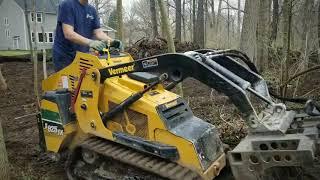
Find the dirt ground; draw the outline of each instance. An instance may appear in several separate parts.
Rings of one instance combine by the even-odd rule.
[[[11,169],[11,175],[12,179],[66,179],[64,171],[64,163],[53,161],[49,154],[41,153],[38,144],[38,132],[35,114],[36,108],[33,86],[33,65],[29,62],[7,62],[3,64],[2,72],[7,81],[9,89],[4,92],[0,92],[0,119],[4,128],[4,133]],[[186,100],[190,105],[196,115],[201,118],[216,125],[220,131],[223,142],[228,144],[232,147],[236,145],[245,135],[246,131],[246,127],[238,114],[238,112],[230,103],[226,97],[214,91],[197,81],[190,79],[183,83],[184,91],[184,96]],[[39,64],[39,79],[42,79],[42,68]],[[25,117],[20,116],[30,115]]]
[[[37,121],[34,113],[36,113],[36,102],[33,89],[33,65],[29,62],[8,62],[3,64],[2,71],[3,74],[6,79],[9,89],[4,92],[0,92],[0,119],[4,128],[4,135],[10,163],[11,167],[11,175],[12,179],[66,179],[64,171],[64,167],[63,163],[53,161],[49,154],[41,153],[38,144],[38,136]],[[189,79],[184,85],[185,97],[193,109],[196,115],[208,121],[213,122],[219,127],[223,122],[219,121],[215,121],[217,114],[217,110],[212,110],[218,101],[227,103],[224,97],[219,96],[220,99],[216,99],[209,88],[196,81]],[[39,64],[39,79],[42,80],[42,68]],[[228,127],[223,130],[223,131],[227,131]],[[235,135],[236,139],[241,138]],[[26,115],[30,116],[22,117]]]
[[[47,154],[41,153],[38,144],[38,136],[37,121],[34,113],[36,113],[36,107],[33,88],[33,65],[29,62],[12,62],[3,64],[2,72],[7,82],[9,90],[0,93],[0,118],[4,131],[5,140],[11,167],[11,175],[12,179],[66,179],[64,173],[63,165],[53,161]],[[41,78],[42,71],[39,71],[39,78]],[[30,115],[26,117],[18,118],[25,115]]]

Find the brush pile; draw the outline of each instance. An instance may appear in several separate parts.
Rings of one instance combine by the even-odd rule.
[[[127,52],[132,55],[133,59],[139,59],[156,55],[167,53],[168,45],[167,47],[167,42],[166,40],[162,38],[158,38],[152,39],[142,38],[135,43],[130,47],[126,49],[126,53]],[[189,51],[196,50],[200,48],[199,46],[191,42],[175,42],[176,51],[179,52],[184,52]]]

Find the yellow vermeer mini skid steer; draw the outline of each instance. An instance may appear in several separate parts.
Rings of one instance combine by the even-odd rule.
[[[246,59],[245,55],[235,51],[220,51],[210,50],[192,51],[181,54],[166,54],[134,61],[129,54],[106,50],[103,54],[95,55],[78,52],[72,64],[60,71],[52,75],[42,83],[43,95],[41,102],[41,116],[38,123],[40,131],[41,145],[45,150],[59,154],[67,152],[68,156],[66,170],[69,179],[110,179],[106,173],[101,173],[102,169],[109,169],[104,165],[109,161],[122,163],[158,178],[173,179],[214,179],[226,165],[226,158],[221,140],[219,138],[218,130],[212,125],[194,116],[187,103],[179,96],[169,91],[189,76],[224,94],[229,97],[242,113],[250,126],[259,126],[257,115],[247,95],[248,91],[270,104],[270,99],[266,84],[260,76],[239,63],[236,59]]]

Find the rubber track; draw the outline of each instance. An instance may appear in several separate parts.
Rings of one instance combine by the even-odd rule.
[[[117,144],[116,143],[97,138],[90,138],[82,143],[81,146],[82,149],[86,149],[97,153],[104,157],[111,158],[116,160],[141,169],[148,172],[158,175],[164,178],[176,180],[176,179],[191,180],[202,179],[200,175],[193,171],[176,163],[165,160],[158,157],[154,156],[141,152],[135,150],[125,146]]]

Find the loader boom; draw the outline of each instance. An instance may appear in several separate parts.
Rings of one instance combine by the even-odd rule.
[[[189,77],[196,79],[221,93],[222,93],[229,97],[241,112],[248,125],[253,128],[262,131],[269,129],[275,131],[277,131],[281,125],[277,127],[264,124],[258,117],[257,111],[253,106],[249,97],[249,92],[268,104],[267,111],[273,111],[270,113],[286,113],[284,105],[273,103],[269,94],[266,83],[262,77],[253,71],[238,62],[236,59],[245,59],[245,57],[230,53],[226,55],[222,53],[206,50],[208,51],[202,51],[203,53],[191,51],[183,54],[166,54],[138,60],[131,62],[105,68],[100,70],[101,78],[101,82],[103,82],[108,78],[109,78],[135,72],[151,72],[160,74],[165,73],[169,75],[168,79],[176,84]]]

